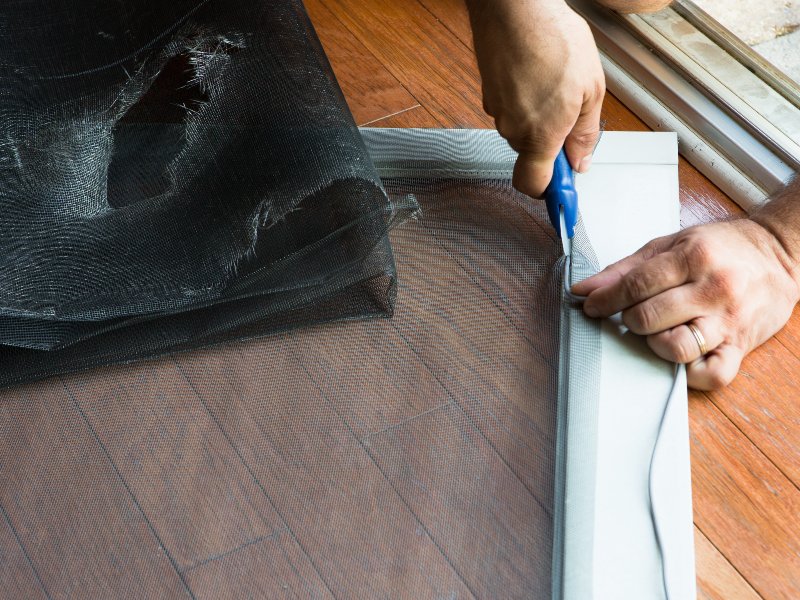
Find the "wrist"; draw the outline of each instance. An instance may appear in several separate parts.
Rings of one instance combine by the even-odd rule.
[[[800,178],[796,178],[776,195],[766,204],[751,215],[750,219],[767,231],[774,239],[778,247],[777,253],[787,271],[800,287]]]
[[[534,26],[543,26],[543,23],[559,17],[567,13],[573,13],[572,9],[567,5],[566,0],[466,0],[473,32],[488,21],[510,19],[520,24],[529,23]]]

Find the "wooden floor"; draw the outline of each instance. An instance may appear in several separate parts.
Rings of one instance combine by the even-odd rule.
[[[698,589],[700,598],[800,598],[800,377],[800,313],[796,311],[787,328],[747,358],[737,379],[727,389],[712,393],[691,392],[689,403]],[[492,127],[492,122],[482,111],[479,76],[473,54],[468,18],[461,0],[304,0],[358,124],[385,127]],[[741,210],[683,158],[680,165],[682,226],[686,227],[739,214]],[[646,126],[610,94],[604,104],[603,116],[608,130],[645,130]]]

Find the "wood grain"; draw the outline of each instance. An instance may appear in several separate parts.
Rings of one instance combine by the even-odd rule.
[[[698,600],[756,600],[760,597],[753,589],[731,565],[701,531],[695,527],[695,547],[698,578],[697,577]]]
[[[369,435],[398,425],[445,404],[451,400],[445,388],[427,368],[414,349],[402,336],[392,321],[380,320],[347,324],[345,337],[341,327],[334,326],[314,328],[296,333],[287,345],[291,354],[359,441],[363,441]]]
[[[315,353],[317,348],[304,346],[292,333],[220,348],[212,348],[177,358],[180,368],[203,401],[315,567],[330,591],[337,597],[360,598],[389,596],[416,597],[471,597],[468,589],[353,433],[295,358],[298,353]],[[369,402],[364,396],[353,401]]]
[[[215,556],[274,533],[283,526],[281,521],[204,406],[171,360],[159,360],[130,365],[115,366],[65,378],[65,383],[128,488],[149,520],[179,569],[184,570]]]
[[[417,101],[379,61],[344,27],[333,13],[319,0],[304,0],[305,5],[347,101],[356,123],[363,124],[405,110],[419,106]]]
[[[4,512],[0,516],[0,589],[6,598],[21,598],[33,600],[48,598],[47,594],[31,562]]]
[[[471,590],[482,598],[501,588],[512,597],[547,595],[551,575],[553,460],[555,417],[552,400],[555,388],[556,318],[534,318],[534,305],[546,306],[547,294],[538,297],[531,289],[555,290],[550,279],[557,243],[519,204],[481,196],[467,186],[452,186],[446,193],[439,184],[413,186],[426,218],[401,225],[392,234],[400,287],[393,320],[347,325],[346,337],[337,326],[292,334],[292,351],[336,411],[361,439],[372,457]],[[535,250],[544,244],[553,251],[543,259]],[[557,315],[561,307],[554,295],[548,304]]]
[[[453,36],[433,14],[417,2],[396,2],[392,0],[377,0],[370,2],[355,0],[323,0],[346,26],[395,77],[437,120],[442,126],[457,127],[485,127],[491,125],[491,120],[481,109],[480,82],[474,56],[468,48]]]
[[[406,127],[429,128],[435,128],[440,126],[439,122],[424,107],[421,106],[380,118],[367,124],[371,127]]]
[[[188,597],[189,593],[149,523],[131,496],[93,430],[57,379],[0,393],[0,420],[3,442],[0,446],[0,461],[3,477],[0,487],[0,504],[49,596],[98,598],[127,597]]]
[[[556,383],[553,379],[556,349],[551,343],[557,318],[531,318],[536,312],[534,306],[556,308],[555,301],[544,292],[555,288],[546,284],[555,256],[543,258],[533,249],[550,248],[554,254],[556,245],[521,208],[499,203],[490,207],[466,187],[430,194],[438,199],[434,205],[425,205],[428,195],[421,186],[417,189],[426,215],[422,223],[425,236],[404,238],[405,231],[401,227],[393,238],[399,273],[400,288],[394,324],[428,369],[433,370],[448,393],[481,430],[492,446],[535,496],[548,507],[553,502],[547,492],[552,472],[552,445],[555,426],[551,400]],[[483,230],[471,219],[484,217]]]
[[[420,3],[440,21],[441,21],[451,34],[459,40],[463,44],[472,50],[474,47],[468,11],[464,0],[420,0]]]
[[[287,531],[281,531],[262,539],[252,542],[232,553],[228,553],[194,567],[186,572],[187,582],[195,592],[195,598],[214,600],[221,598],[298,598],[329,599],[333,596],[294,539]]]
[[[705,395],[695,392],[690,395],[690,430],[695,522],[708,538],[735,567],[757,592],[765,598],[800,598],[800,492]]]
[[[800,396],[800,382],[796,376],[800,369],[800,359],[782,343],[783,336],[769,341],[745,359],[740,373],[730,386],[707,395],[731,420],[796,486],[800,487],[800,462],[797,457],[800,446],[800,404],[796,401]],[[791,326],[785,335],[787,339],[796,329]]]
[[[365,444],[389,480],[414,512],[477,597],[488,598],[501,594],[508,598],[547,597],[550,593],[551,582],[552,516],[540,507],[494,451],[472,421],[454,404],[447,405],[369,437]]]

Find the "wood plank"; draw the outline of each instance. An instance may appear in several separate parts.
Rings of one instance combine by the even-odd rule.
[[[288,531],[282,531],[237,550],[192,568],[186,572],[186,577],[198,600],[206,598],[213,600],[221,598],[262,598],[266,600],[277,598],[310,598],[319,599],[334,598]]]
[[[779,338],[769,340],[744,360],[741,371],[731,385],[707,395],[737,426],[796,486],[800,487],[800,462],[797,457],[800,446],[800,405],[791,399],[800,398],[800,383],[796,376],[800,369],[800,358],[784,346]],[[794,334],[791,330],[784,333],[785,338]]]
[[[316,347],[297,348],[294,333],[204,350],[177,357],[178,364],[264,490],[332,593],[337,597],[360,598],[393,596],[416,597],[471,597],[467,588],[349,428],[294,358],[297,352],[317,353]]]
[[[50,597],[114,598],[119,597],[188,597],[188,592],[156,535],[129,493],[90,427],[57,378],[34,385],[0,392],[0,433],[4,442],[0,447],[0,463],[3,467],[3,481],[0,487],[0,503]]]
[[[366,125],[372,127],[383,127],[387,128],[394,127],[436,128],[441,126],[437,121],[423,106],[419,106],[384,117],[368,123]]]
[[[64,381],[122,477],[180,570],[276,532],[284,525],[204,406],[171,360],[165,359],[129,365],[118,365],[68,377]]]
[[[543,510],[495,453],[468,417],[455,404],[449,404],[367,438],[365,444],[388,478],[422,522],[477,597],[548,597],[551,592],[552,515]]]
[[[7,598],[17,598],[34,600],[48,598],[46,591],[10,524],[4,512],[0,512],[0,596]]]
[[[780,342],[796,356],[800,358],[800,306],[796,306],[785,328],[776,335]]]
[[[369,321],[348,323],[345,328],[338,326],[311,328],[295,332],[292,339],[287,341],[287,349],[357,438],[362,440],[373,433],[391,427],[448,403],[451,397],[389,320],[379,319]]]
[[[453,34],[459,41],[470,49],[474,49],[472,34],[468,11],[464,0],[419,0],[420,3],[440,21],[441,21],[451,34]]]
[[[379,61],[370,53],[320,0],[304,0],[306,9],[323,46],[355,120],[360,125],[419,105],[417,101]]]
[[[461,188],[437,196],[437,204],[427,206],[425,188],[416,190],[426,215],[421,222],[422,234],[399,227],[392,237],[399,273],[399,292],[393,324],[447,391],[450,397],[470,416],[500,456],[543,506],[551,506],[552,453],[555,431],[555,416],[552,400],[556,383],[555,328],[558,319],[533,319],[535,305],[556,306],[546,292],[555,288],[533,283],[550,272],[551,261],[544,268],[535,249],[545,244],[556,245],[522,209],[501,203],[486,207],[488,200]],[[492,281],[492,276],[506,260],[515,264],[502,281]],[[478,256],[487,257],[482,274],[475,273],[482,267],[465,267]],[[469,213],[488,224],[484,229],[476,226]],[[505,218],[492,218],[505,212]]]
[[[766,598],[800,598],[800,492],[735,426],[705,395],[693,391],[690,395],[690,428],[695,522],[708,538],[760,595]],[[711,578],[700,571],[701,578]]]
[[[347,27],[417,100],[423,106],[445,127],[485,127],[491,125],[491,119],[483,112],[477,66],[473,53],[449,32],[446,27],[418,2],[396,2],[392,0],[378,0],[367,3],[356,0],[322,0]]]
[[[757,600],[761,598],[699,529],[695,527],[695,542],[697,569],[698,600]]]

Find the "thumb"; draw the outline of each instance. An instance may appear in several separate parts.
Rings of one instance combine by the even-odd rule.
[[[582,173],[589,169],[593,152],[599,136],[599,127],[602,104],[602,98],[584,103],[580,115],[564,143],[566,155],[570,163],[577,172]]]
[[[512,182],[515,188],[524,193],[535,198],[540,198],[543,194],[553,175],[554,162],[561,148],[561,141],[553,140],[545,147],[531,151],[524,150],[519,152],[514,169]]]

